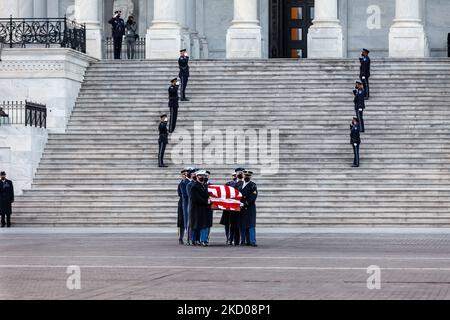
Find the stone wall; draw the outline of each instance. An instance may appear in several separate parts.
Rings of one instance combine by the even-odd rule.
[[[47,141],[47,129],[26,127],[23,125],[13,125],[11,126],[0,126],[0,170],[7,172],[8,178],[13,181],[16,195],[22,194],[24,189],[30,189],[33,178],[41,157],[44,147]]]
[[[0,66],[0,100],[29,100],[47,105],[48,114],[47,127],[50,132],[64,132],[73,107],[83,80],[85,71],[89,64],[95,60],[83,54],[70,49],[58,49],[32,48],[28,49],[4,49]]]

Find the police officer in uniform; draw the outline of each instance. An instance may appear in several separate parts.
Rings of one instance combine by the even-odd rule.
[[[159,141],[158,139],[159,148],[158,157],[159,167],[166,167],[168,166],[164,164],[164,155],[166,147],[168,143],[167,115],[165,114],[160,116],[159,133]]]
[[[113,17],[109,20],[109,24],[113,25],[112,26],[112,33],[114,49],[114,59],[121,59],[121,55],[122,47],[123,36],[125,35],[125,23],[123,19],[121,17],[121,11],[116,11]]]
[[[360,125],[360,132],[363,133],[365,132],[363,114],[365,107],[365,102],[363,85],[361,81],[356,81],[356,85],[354,91],[353,89],[354,99],[354,105],[356,116]]]
[[[192,227],[192,223],[191,208],[192,204],[191,191],[193,186],[197,180],[197,173],[198,169],[193,169],[191,175],[191,179],[186,186],[186,191],[188,199],[188,204],[187,208],[188,216],[188,240],[186,244],[187,245],[191,245],[191,244],[195,246],[199,240],[199,235]]]
[[[1,226],[3,229],[6,225],[9,229],[11,226],[12,203],[14,203],[14,190],[12,181],[6,179],[6,174],[3,170],[0,174],[0,206],[1,222]]]
[[[197,180],[192,186],[191,191],[191,203],[190,214],[191,224],[192,230],[195,230],[195,234],[199,233],[200,239],[200,243],[203,247],[208,245],[208,237],[210,222],[211,201],[209,198],[208,188],[205,179],[207,175],[206,171],[197,171]]]
[[[366,49],[363,49],[360,59],[360,79],[364,87],[365,99],[369,99],[370,95],[369,81],[370,73],[370,64],[371,62],[369,56],[370,51]]]
[[[169,100],[170,118],[169,129],[169,133],[173,133],[175,131],[178,112],[179,104],[179,100],[178,93],[179,83],[177,78],[175,78],[171,80],[171,85],[168,90],[169,94]]]
[[[352,167],[359,167],[359,149],[361,141],[360,136],[360,129],[359,125],[358,118],[354,117],[350,126],[351,133],[350,134],[350,142],[352,146],[354,154],[354,159]]]
[[[189,70],[189,57],[186,51],[186,49],[182,49],[181,51],[180,49],[180,57],[178,61],[179,67],[179,75],[181,82],[181,101],[188,101],[190,100],[186,98],[186,88],[188,83],[189,75],[190,77]]]
[[[258,195],[257,185],[251,180],[253,173],[252,171],[247,171],[247,169],[244,173],[244,180],[240,186],[240,191],[242,195],[241,204],[241,211],[243,218],[241,226],[241,245],[249,245],[255,247],[257,246],[256,239],[256,207],[255,203]]]

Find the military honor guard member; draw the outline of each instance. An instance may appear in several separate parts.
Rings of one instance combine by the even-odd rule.
[[[188,101],[190,100],[186,98],[186,89],[188,82],[190,74],[189,69],[189,57],[187,53],[186,49],[182,49],[181,51],[180,49],[180,56],[178,61],[179,67],[179,75],[181,83],[181,101]]]
[[[242,217],[241,222],[241,245],[249,245],[255,247],[257,246],[256,237],[256,204],[255,204],[258,194],[257,185],[251,179],[253,175],[253,172],[247,170],[243,172],[244,176],[244,181],[239,186],[239,190],[242,194],[241,205],[241,211],[240,213]]]
[[[192,200],[191,193],[193,185],[196,183],[197,179],[197,171],[199,170],[194,169],[191,174],[191,182],[190,180],[186,187],[186,191],[188,198],[188,208],[187,206],[188,216],[188,239],[189,239],[186,244],[187,245],[196,245],[199,240],[197,233],[193,230],[192,225],[192,218],[191,214]]]
[[[191,189],[191,200],[190,215],[192,232],[200,235],[200,244],[203,246],[208,246],[208,236],[210,225],[210,221],[211,201],[209,198],[209,194],[207,184],[205,183],[205,179],[207,175],[207,172],[202,170],[197,172],[197,181],[193,185]],[[196,244],[196,239],[193,243]]]
[[[358,118],[354,117],[350,126],[351,133],[350,134],[350,142],[352,146],[354,155],[354,158],[352,167],[359,167],[360,162],[359,161],[359,152],[361,140],[360,137],[360,130]]]
[[[362,82],[360,81],[356,81],[356,85],[354,91],[353,89],[354,99],[354,105],[356,116],[358,120],[360,127],[360,132],[363,133],[365,132],[363,114],[365,107],[364,91]]]
[[[171,80],[171,85],[168,90],[169,94],[169,102],[170,116],[169,129],[169,133],[173,133],[175,131],[177,119],[179,104],[179,98],[178,93],[179,83],[177,78],[175,78]]]
[[[11,227],[12,203],[14,203],[14,189],[12,181],[6,178],[6,172],[2,171],[0,174],[0,205],[1,223],[1,227],[4,228],[5,226],[9,228]]]
[[[370,75],[370,66],[371,62],[369,56],[370,51],[366,49],[363,49],[360,59],[360,79],[363,85],[364,89],[364,93],[365,99],[369,99],[370,95],[369,81]]]
[[[184,240],[183,242],[185,231],[184,215],[183,204],[183,199],[182,188],[184,184],[185,186],[185,182],[187,179],[187,169],[183,169],[181,172],[181,180],[178,186],[178,194],[179,198],[178,205],[178,210],[177,223],[179,239],[179,244],[182,245],[184,244]]]
[[[164,156],[166,147],[168,143],[167,115],[165,114],[160,116],[160,123],[158,128],[159,132],[159,138],[158,142],[159,146],[158,159],[159,167],[166,167],[168,166],[164,164]]]
[[[234,236],[234,229],[232,233],[231,228],[231,216],[233,215],[237,215],[237,213],[231,211],[223,210],[222,215],[220,222],[220,224],[224,226],[226,238],[226,243],[227,245],[231,245],[233,244]],[[234,172],[231,175],[231,180],[226,183],[226,185],[231,187],[235,187],[237,180],[237,174],[238,173]]]

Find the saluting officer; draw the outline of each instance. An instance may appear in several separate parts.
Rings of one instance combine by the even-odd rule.
[[[360,79],[364,87],[365,98],[369,100],[370,94],[369,82],[370,72],[370,64],[371,62],[369,56],[370,51],[366,49],[363,49],[360,59],[361,66],[360,67]]]
[[[242,195],[241,202],[241,213],[243,217],[241,228],[241,245],[249,245],[255,247],[257,246],[256,239],[256,207],[255,203],[258,195],[257,185],[251,180],[253,173],[252,171],[247,171],[247,169],[244,173],[244,180],[240,186],[240,191]]]
[[[0,174],[0,206],[1,222],[1,226],[3,229],[6,225],[9,229],[11,226],[12,204],[14,202],[14,190],[12,181],[6,179],[6,174],[3,170]]]
[[[358,118],[354,117],[350,126],[351,133],[350,134],[350,142],[352,146],[354,154],[354,159],[352,167],[359,167],[359,150],[361,141],[360,136],[360,129],[358,121]]]
[[[178,93],[179,83],[177,78],[175,78],[171,80],[171,85],[168,90],[169,94],[169,100],[170,118],[169,129],[169,133],[173,133],[175,131],[178,112],[179,104],[179,100]]]
[[[159,133],[159,141],[158,139],[159,148],[158,157],[159,167],[166,167],[168,166],[164,164],[164,155],[166,147],[168,143],[167,115],[165,114],[160,116]]]
[[[179,67],[179,75],[181,82],[181,101],[188,101],[190,100],[186,98],[186,89],[189,77],[190,76],[189,71],[189,57],[187,53],[186,49],[182,49],[181,51],[180,49],[180,57],[178,61]]]
[[[354,98],[354,105],[356,116],[360,125],[360,132],[363,133],[365,132],[363,114],[365,107],[364,91],[362,82],[360,81],[356,81],[355,89],[353,90]]]

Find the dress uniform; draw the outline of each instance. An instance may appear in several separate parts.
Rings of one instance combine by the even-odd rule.
[[[186,170],[186,178],[182,181],[181,185],[182,203],[183,215],[184,227],[185,229],[184,234],[186,234],[186,244],[190,244],[190,237],[189,218],[189,214],[188,210],[189,198],[188,194],[187,189],[188,184],[192,181],[192,174],[194,169],[190,168],[189,168],[187,169]]]
[[[239,187],[239,189],[242,195],[241,204],[241,213],[243,218],[241,221],[241,245],[245,244],[256,247],[257,246],[256,239],[256,207],[255,203],[258,195],[257,185],[251,180],[253,173],[252,171],[244,171],[244,180]]]
[[[116,11],[114,16],[113,18],[109,20],[109,24],[113,25],[112,26],[112,33],[114,49],[114,59],[121,59],[121,55],[122,47],[123,37],[125,34],[125,24],[124,20],[120,17],[121,12],[120,11]]]
[[[12,203],[14,203],[14,190],[12,181],[6,179],[6,173],[1,171],[0,176],[1,177],[0,184],[0,205],[1,223],[1,227],[4,228],[6,224],[7,228],[11,227]]]
[[[369,56],[367,55],[371,52],[367,49],[363,49],[362,54],[360,58],[360,79],[364,87],[365,98],[369,100],[370,94],[369,82],[370,74],[370,66],[371,62]]]
[[[241,212],[238,213],[232,214],[230,216],[230,235],[231,241],[233,241],[235,246],[236,246],[240,245],[241,239],[241,230],[242,220],[244,219]],[[240,186],[242,185],[244,177],[243,172],[246,170],[243,168],[236,168],[235,170],[236,176],[236,180],[234,186],[234,188],[238,189],[240,192]],[[243,237],[245,240],[245,235]]]
[[[232,245],[234,238],[234,232],[231,232],[231,216],[236,214],[231,211],[223,210],[222,215],[220,222],[221,225],[224,225],[226,238],[226,244]],[[237,175],[234,171],[232,174],[232,180],[226,183],[226,186],[235,187],[237,180]]]
[[[198,240],[197,235],[198,237],[198,235],[192,227],[191,210],[192,203],[191,192],[192,188],[195,183],[197,179],[196,175],[198,170],[194,169],[191,175],[191,181],[187,184],[186,189],[188,200],[187,213],[188,211],[188,240],[187,245],[191,244],[196,245]]]
[[[354,105],[356,116],[360,125],[360,132],[363,133],[365,132],[363,114],[365,107],[364,91],[362,85],[361,81],[356,81],[356,87],[353,92],[355,97],[354,98]]]
[[[161,121],[159,125],[159,141],[158,139],[159,148],[158,157],[159,167],[167,167],[164,163],[164,156],[166,147],[168,143],[168,138],[167,119],[167,115],[165,114],[160,117]]]
[[[180,49],[180,57],[178,61],[179,67],[179,75],[181,82],[181,101],[188,101],[190,100],[186,98],[186,89],[188,82],[190,74],[189,71],[189,57],[187,54],[186,49],[182,49],[181,51]]]
[[[175,131],[177,119],[179,104],[178,90],[179,86],[177,82],[177,78],[175,78],[171,80],[171,85],[168,90],[169,94],[169,102],[170,116],[169,129],[169,133],[173,133]]]
[[[179,235],[179,243],[180,245],[184,244],[183,240],[185,231],[184,219],[183,206],[183,202],[182,185],[183,187],[185,181],[187,180],[186,175],[187,170],[183,169],[181,172],[182,178],[178,186],[178,194],[179,198],[178,207],[178,211],[177,224]]]
[[[350,134],[350,142],[352,146],[354,154],[353,168],[354,167],[359,167],[359,152],[361,140],[360,137],[360,128],[358,123],[358,119],[356,118],[357,117],[353,118],[352,124],[350,126],[351,133]]]
[[[204,171],[198,171],[197,174],[197,181],[192,185],[191,192],[191,200],[190,215],[192,230],[194,230],[200,234],[200,243],[203,247],[208,245],[208,232],[210,225],[210,220],[211,202],[209,198],[209,194],[207,185],[205,182],[205,178],[208,174]]]

